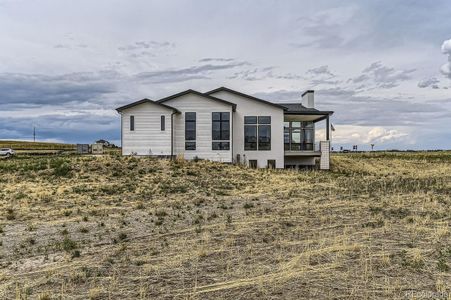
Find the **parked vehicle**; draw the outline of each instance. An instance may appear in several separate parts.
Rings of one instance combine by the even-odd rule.
[[[1,148],[0,151],[0,156],[3,156],[8,158],[15,155],[15,153],[13,149],[9,148]]]

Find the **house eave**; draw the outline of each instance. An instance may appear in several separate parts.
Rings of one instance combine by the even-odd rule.
[[[215,89],[204,93],[204,94],[209,95],[213,94],[214,93],[223,91],[227,92],[243,97],[256,101],[269,105],[279,108],[283,109],[284,111],[288,109],[287,108],[281,105],[265,100],[246,94],[242,93],[232,89],[225,87],[220,87]]]
[[[140,100],[117,108],[115,109],[118,113],[122,113],[122,111],[135,106],[146,103],[149,103],[164,107],[171,110],[176,113],[180,113],[180,111],[175,108],[165,104],[145,98],[145,99]]]
[[[232,106],[232,110],[235,111],[237,106],[236,104],[207,94],[203,93],[190,89],[169,96],[158,100],[156,102],[161,104],[164,102],[183,96],[189,94],[193,94],[218,102],[228,105]]]

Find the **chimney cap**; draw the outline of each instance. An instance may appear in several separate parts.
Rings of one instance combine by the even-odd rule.
[[[306,90],[302,95],[301,97],[305,97],[303,96],[306,95],[308,93],[314,93],[314,90]]]

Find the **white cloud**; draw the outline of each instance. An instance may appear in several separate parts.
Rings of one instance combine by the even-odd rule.
[[[361,145],[365,144],[368,145],[372,143],[381,145],[397,141],[404,140],[409,143],[412,142],[407,131],[405,129],[397,128],[372,127],[368,126],[340,125],[334,125],[335,131],[331,132],[332,138],[332,143],[337,144],[354,144]],[[321,140],[325,138],[324,130],[318,129],[317,140]]]
[[[448,55],[448,62],[441,67],[440,71],[446,76],[451,79],[451,39],[447,40],[445,40],[442,45],[441,49],[444,54]]]

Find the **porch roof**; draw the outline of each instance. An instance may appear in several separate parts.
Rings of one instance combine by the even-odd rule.
[[[284,103],[283,106],[287,108],[284,112],[285,118],[287,120],[291,120],[295,121],[295,120],[312,121],[317,122],[325,119],[334,113],[333,111],[321,111],[314,108],[308,108],[299,103]]]

